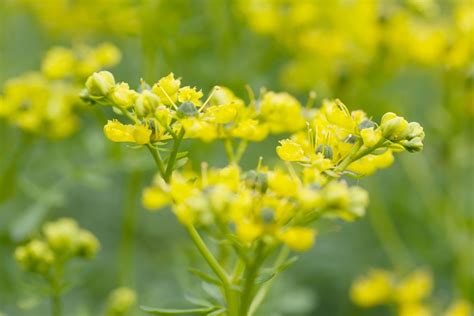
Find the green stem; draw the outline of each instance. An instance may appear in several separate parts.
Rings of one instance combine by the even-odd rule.
[[[249,309],[248,316],[252,316],[256,311],[263,301],[267,294],[271,286],[276,278],[276,275],[259,288],[251,304]],[[273,269],[276,269],[284,263],[290,253],[290,248],[283,246],[273,265]]]
[[[221,281],[227,303],[227,316],[238,316],[238,306],[237,302],[238,297],[236,291],[232,287],[232,285],[227,274],[216,259],[204,242],[196,229],[193,225],[187,225],[186,227],[189,234],[191,238],[201,254],[208,264],[211,269],[219,279]]]
[[[358,141],[358,143],[354,145],[351,152],[347,155],[335,169],[334,171],[339,172],[340,172],[344,171],[351,162],[353,162],[353,156],[357,154],[362,145],[362,141]]]
[[[168,183],[170,179],[173,171],[180,144],[184,136],[185,132],[184,128],[181,128],[180,132],[174,140],[173,146],[168,161],[165,173],[163,178]]]
[[[224,144],[226,152],[229,162],[229,163],[233,163],[235,160],[234,152],[231,139],[230,138],[226,138],[224,141]]]
[[[264,246],[264,242],[259,242],[255,251],[256,255],[254,260],[247,268],[245,274],[245,278],[241,302],[240,311],[240,315],[245,316],[247,315],[251,302],[252,302],[255,283],[255,280],[258,275],[260,268],[263,263],[265,259]]]
[[[241,140],[237,149],[237,152],[235,156],[235,162],[238,163],[241,159],[246,150],[248,143],[246,140]]]
[[[62,261],[53,267],[52,273],[49,277],[49,279],[51,294],[51,316],[61,316],[62,314],[61,302],[62,282],[63,270]]]
[[[147,147],[152,155],[160,173],[162,177],[165,175],[165,168],[163,162],[159,153],[157,149],[152,146],[151,144],[147,144]]]

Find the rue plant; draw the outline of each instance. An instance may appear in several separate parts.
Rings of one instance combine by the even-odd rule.
[[[325,100],[319,108],[313,108],[314,94],[310,97],[305,107],[290,94],[262,90],[257,98],[249,88],[250,101],[246,103],[227,88],[215,86],[205,100],[201,90],[188,86],[181,86],[181,80],[170,74],[151,86],[142,81],[138,90],[131,89],[127,83],[117,83],[110,72],[103,71],[90,75],[81,96],[84,100],[97,105],[112,107],[120,119],[112,119],[104,127],[105,136],[112,141],[130,143],[147,148],[156,163],[157,174],[151,185],[143,191],[143,204],[149,211],[170,207],[209,267],[207,272],[190,267],[190,272],[204,282],[209,297],[189,300],[197,307],[190,309],[165,309],[142,307],[144,311],[153,314],[197,314],[237,316],[254,315],[264,300],[275,278],[298,259],[292,254],[309,250],[314,244],[317,233],[317,224],[322,217],[351,221],[364,215],[368,202],[368,193],[359,186],[352,185],[342,177],[360,177],[372,174],[375,170],[387,167],[393,162],[394,154],[402,151],[417,152],[423,148],[424,131],[420,124],[408,121],[393,113],[387,113],[377,122],[360,110],[351,112],[340,100]],[[197,139],[207,142],[221,141],[228,157],[229,165],[219,168],[211,167],[203,163],[200,169],[182,168],[187,162],[187,153],[180,150],[183,139]],[[270,134],[291,134],[290,138],[281,140],[275,151],[280,161],[274,165],[267,164],[271,159],[255,158],[255,169],[244,170],[239,164],[248,143],[264,141]]]
[[[62,218],[52,222],[46,223],[43,227],[41,235],[25,244],[16,248],[15,253],[15,258],[18,263],[25,271],[36,274],[46,281],[48,286],[46,292],[51,300],[51,315],[56,316],[61,315],[61,297],[65,290],[70,286],[66,278],[66,267],[75,259],[90,259],[94,257],[98,250],[100,245],[98,240],[92,233],[87,230],[80,228],[75,220],[68,218]]]

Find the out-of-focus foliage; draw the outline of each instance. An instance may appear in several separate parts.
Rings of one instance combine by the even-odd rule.
[[[122,51],[122,62],[113,70],[118,79],[137,83],[129,88],[140,92],[139,73],[148,82],[154,82],[172,71],[180,75],[183,86],[197,84],[206,96],[216,84],[222,84],[244,97],[246,82],[254,89],[264,86],[273,91],[291,90],[301,102],[313,89],[317,95],[316,103],[323,99],[337,97],[374,115],[375,122],[388,110],[422,123],[427,135],[422,154],[401,156],[391,169],[356,181],[372,194],[366,217],[355,223],[324,222],[318,233],[318,244],[287,271],[289,275],[277,281],[260,313],[265,316],[277,310],[282,315],[391,315],[391,306],[381,305],[369,309],[358,307],[350,300],[351,283],[372,268],[381,267],[401,280],[419,266],[427,266],[431,272],[433,288],[426,302],[435,310],[450,316],[463,314],[467,301],[474,301],[473,212],[473,154],[472,127],[474,110],[473,43],[474,6],[470,0],[404,0],[334,1],[244,0],[46,1],[0,0],[0,82],[3,98],[7,95],[7,85],[29,93],[19,94],[29,102],[16,108],[25,111],[34,103],[45,113],[44,102],[59,90],[70,105],[70,88],[78,89],[76,78],[51,78],[39,73],[42,58],[52,47],[96,47],[102,42],[111,42]],[[15,247],[36,235],[45,221],[64,216],[72,217],[95,234],[103,246],[97,257],[85,267],[72,290],[65,294],[64,308],[68,315],[95,315],[107,313],[116,300],[121,312],[132,304],[132,292],[121,291],[107,299],[114,289],[126,287],[134,290],[138,304],[174,306],[182,292],[201,292],[182,271],[185,266],[199,265],[198,255],[187,248],[183,232],[168,213],[150,214],[140,208],[140,189],[151,182],[156,169],[141,148],[134,150],[108,142],[100,129],[108,122],[98,108],[74,104],[72,117],[81,124],[50,125],[42,113],[39,131],[35,134],[18,128],[13,115],[0,120],[0,312],[9,315],[40,315],[49,313],[49,306],[16,264],[13,255]],[[197,168],[202,160],[221,167],[225,165],[223,148],[205,143],[185,141],[183,145]],[[249,145],[240,163],[248,170],[257,163],[246,158],[257,155],[278,157],[275,151],[279,138],[270,137],[267,141]],[[55,125],[60,131],[73,130],[62,140],[45,137]],[[378,136],[371,131],[364,136],[369,142]],[[140,313],[131,306],[131,315]]]

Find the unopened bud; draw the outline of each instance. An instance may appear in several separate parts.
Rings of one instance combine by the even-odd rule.
[[[113,74],[107,71],[94,72],[87,80],[86,83],[86,87],[88,91],[90,96],[95,97],[102,97],[107,96],[115,84],[115,80]]]

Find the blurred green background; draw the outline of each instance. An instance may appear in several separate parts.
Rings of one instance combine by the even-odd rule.
[[[445,306],[458,297],[474,301],[473,127],[474,110],[472,38],[474,2],[457,0],[264,1],[196,0],[75,0],[1,0],[0,5],[0,84],[29,71],[39,70],[42,57],[49,48],[58,45],[113,43],[122,50],[123,60],[113,70],[117,79],[138,85],[141,77],[152,83],[172,71],[185,83],[207,92],[216,84],[230,87],[246,100],[246,83],[257,92],[261,87],[293,93],[304,103],[310,90],[318,92],[318,102],[327,97],[338,97],[351,109],[362,109],[377,118],[389,110],[423,124],[426,132],[425,149],[420,155],[402,154],[391,168],[358,182],[370,192],[371,200],[367,216],[353,223],[327,223],[318,237],[317,246],[305,255],[278,281],[260,315],[393,315],[390,308],[362,309],[352,304],[348,295],[351,281],[373,267],[409,272],[418,267],[426,267],[433,273],[435,288],[429,303]],[[110,291],[121,284],[136,288],[139,304],[170,306],[180,304],[183,293],[200,289],[197,282],[183,272],[190,264],[199,265],[200,259],[191,249],[184,232],[170,212],[152,213],[144,211],[140,204],[141,189],[153,178],[154,166],[144,149],[135,149],[108,142],[101,131],[106,117],[99,108],[85,107],[80,113],[82,126],[73,136],[59,141],[28,134],[0,118],[0,311],[8,315],[47,315],[48,305],[30,279],[14,262],[13,253],[15,247],[36,234],[44,221],[65,216],[72,217],[99,238],[103,247],[92,263],[77,263],[71,272],[76,287],[65,295],[65,315],[100,315]],[[195,142],[186,144],[195,168],[202,161],[221,166],[227,163],[221,146]],[[460,36],[456,25],[460,10],[467,10],[467,46],[467,59],[451,62],[446,48],[453,44],[451,35]],[[278,137],[252,145],[243,160],[244,168],[257,164],[250,157],[264,156],[274,160]],[[445,47],[430,38],[430,34],[440,30],[447,33]],[[397,12],[410,21],[410,29],[398,28]],[[320,11],[316,17],[305,15],[313,5]],[[339,40],[348,44],[341,52],[334,49]],[[308,29],[321,32],[315,37],[305,37]],[[302,12],[292,15],[292,7],[302,5]],[[409,54],[412,45],[422,51]],[[420,39],[412,34],[426,34]],[[429,54],[437,48],[441,53]],[[131,314],[140,315],[138,308]]]

